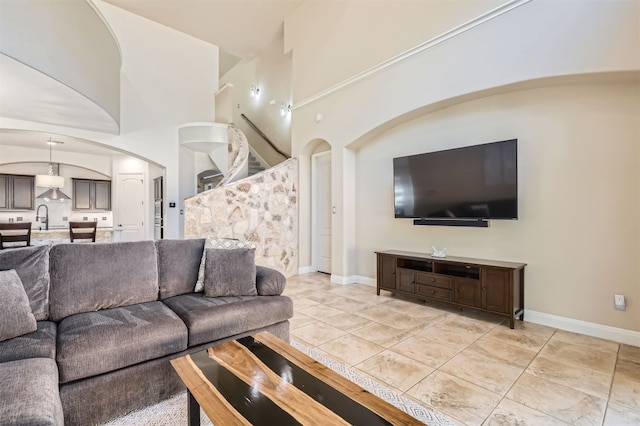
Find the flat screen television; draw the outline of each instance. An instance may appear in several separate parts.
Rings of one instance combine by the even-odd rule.
[[[517,150],[517,139],[503,141],[402,157],[393,158],[394,188],[394,206],[396,218],[431,219],[518,219]]]

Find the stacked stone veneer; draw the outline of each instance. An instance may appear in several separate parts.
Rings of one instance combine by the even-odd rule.
[[[296,159],[290,159],[265,171],[235,182],[206,191],[185,200],[185,238],[200,238],[210,236],[225,238],[233,238],[254,243],[256,247],[256,263],[279,270],[288,277],[296,274],[298,265],[297,226],[298,196],[297,192],[298,166]]]

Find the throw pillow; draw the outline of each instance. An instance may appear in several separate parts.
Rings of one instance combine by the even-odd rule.
[[[248,296],[257,295],[256,282],[255,249],[243,248],[236,249],[207,249],[205,270],[204,293],[206,297],[241,296]]]
[[[35,317],[31,311],[28,298],[22,283],[15,269],[0,271],[0,306],[3,306],[0,310],[0,341],[2,341],[33,332],[37,330],[37,325]]]
[[[204,288],[205,266],[207,249],[213,249],[211,248],[222,249],[251,248],[256,249],[255,244],[240,241],[236,239],[232,239],[213,237],[207,237],[205,243],[201,261],[197,280],[195,285],[194,292],[202,292]]]

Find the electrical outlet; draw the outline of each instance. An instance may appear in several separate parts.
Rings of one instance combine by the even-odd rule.
[[[13,223],[14,221],[14,219],[12,218],[10,218],[8,219],[9,223]]]
[[[83,217],[83,221],[88,221],[88,217]]]
[[[23,217],[16,217],[16,221],[19,222],[23,221]]]
[[[623,311],[626,310],[626,304],[624,295],[617,294],[615,295],[614,296],[614,309]]]
[[[62,220],[64,221],[68,221],[68,217],[63,217]]]
[[[102,217],[102,220],[105,221],[107,220],[107,217]]]

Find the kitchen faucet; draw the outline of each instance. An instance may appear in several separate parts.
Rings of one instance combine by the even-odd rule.
[[[48,206],[44,204],[40,204],[37,208],[36,213],[36,220],[42,223],[42,219],[44,219],[45,225],[45,230],[48,230],[49,228],[48,208]],[[40,207],[44,207],[45,209],[45,216],[41,217],[39,214]]]

